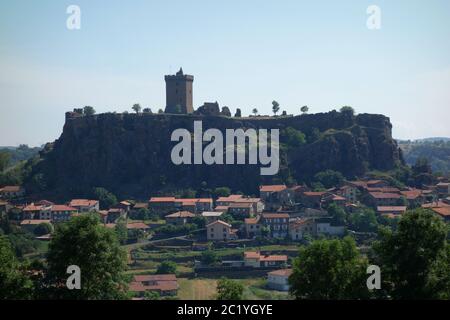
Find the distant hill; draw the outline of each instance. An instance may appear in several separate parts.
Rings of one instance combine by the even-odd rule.
[[[429,138],[410,141],[397,141],[403,153],[404,158],[407,164],[413,165],[419,157],[424,157],[430,160],[433,171],[446,174],[450,173],[450,138],[434,137],[436,138]]]
[[[10,155],[9,167],[15,166],[18,163],[22,161],[27,160],[33,157],[38,154],[38,152],[43,149],[39,147],[31,147],[31,148],[26,145],[21,145],[17,147],[5,146],[0,146],[0,152],[5,151],[9,153]]]

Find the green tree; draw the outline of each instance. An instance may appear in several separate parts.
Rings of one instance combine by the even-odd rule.
[[[143,111],[143,113],[151,114],[152,112],[151,108],[144,108]]]
[[[303,246],[300,248],[299,255],[293,262],[293,272],[289,279],[291,287],[290,291],[296,299],[358,299],[367,298],[369,293],[366,284],[366,271],[368,264],[367,259],[361,256],[353,239],[349,237],[339,240],[318,240],[314,241],[308,246]]]
[[[141,109],[142,109],[140,105],[141,104],[134,104],[132,107],[133,111],[137,112],[136,113],[136,114],[140,113]]]
[[[236,112],[234,116],[235,117],[241,117],[241,110],[242,109],[238,108],[237,107]]]
[[[288,146],[291,147],[298,147],[302,145],[306,142],[305,136],[302,132],[291,127],[286,127],[282,132],[282,137],[285,141]]]
[[[216,252],[212,250],[208,249],[210,250],[203,251],[201,255],[201,259],[200,259],[203,264],[208,266],[216,264],[219,260],[219,258]]]
[[[126,220],[122,218],[120,218],[117,222],[115,227],[114,228],[118,241],[122,244],[126,244],[128,239],[128,232],[126,222]]]
[[[213,192],[216,197],[226,197],[230,195],[231,193],[231,192],[230,188],[226,187],[218,187],[214,189],[214,192]]]
[[[8,167],[10,160],[11,156],[9,152],[7,151],[0,151],[0,172],[2,172]]]
[[[101,209],[108,209],[118,203],[116,196],[104,188],[100,187],[96,187],[98,188],[94,188],[94,195],[97,200],[99,200],[99,202]]]
[[[355,111],[352,107],[348,106],[343,106],[340,110],[341,113],[345,115],[353,117],[355,112]]]
[[[164,112],[164,110],[163,109],[159,109],[158,112],[158,114],[163,114]]]
[[[0,236],[0,300],[11,299],[26,299],[31,298],[33,290],[33,285],[30,279],[20,272],[19,264],[14,254],[7,236]]]
[[[120,247],[115,232],[101,225],[98,216],[93,214],[87,214],[72,219],[68,222],[61,225],[57,228],[50,243],[47,260],[48,264],[48,281],[54,290],[51,294],[53,298],[81,299],[117,299],[124,298],[127,289],[124,274],[126,267],[126,254]],[[81,271],[81,290],[68,290],[65,286],[68,275],[66,271],[69,265],[77,265]]]
[[[273,102],[272,100],[272,110],[274,114],[275,116],[280,109],[280,106],[278,102],[274,100]]]
[[[96,113],[95,109],[91,106],[85,106],[83,109],[83,114],[87,116],[91,116],[95,114]]]
[[[309,107],[305,105],[306,106],[302,106],[300,110],[301,110],[302,114],[304,114],[308,113],[309,109]]]
[[[255,116],[259,113],[258,112],[257,108],[253,108],[252,112]]]
[[[331,215],[332,219],[332,222],[337,225],[345,225],[346,223],[346,213],[344,209],[336,204],[337,203],[331,203],[328,208],[327,211],[330,217]]]
[[[382,284],[388,295],[396,299],[431,299],[450,298],[450,271],[448,267],[450,259],[450,249],[447,240],[448,226],[430,210],[420,208],[405,213],[399,221],[395,232],[388,228],[382,228],[380,232],[380,241],[374,245],[375,259],[383,271]]]
[[[218,281],[217,286],[217,300],[241,300],[243,295],[244,287],[242,284],[234,280],[226,279],[228,278],[223,277]]]
[[[342,173],[332,170],[328,170],[317,173],[314,177],[314,179],[318,182],[322,184],[325,188],[329,188],[336,187],[342,184],[344,180]]]
[[[145,301],[146,300],[159,300],[160,298],[160,294],[158,292],[154,291],[146,291],[144,294]]]
[[[177,264],[175,262],[171,261],[163,261],[158,267],[156,273],[159,274],[172,274],[176,273],[177,268]]]
[[[37,226],[36,227],[33,231],[33,232],[36,236],[40,236],[48,234],[52,232],[53,230],[53,228],[51,224],[47,223],[42,223]]]
[[[350,228],[355,231],[362,232],[376,232],[378,228],[378,224],[375,212],[373,209],[365,208],[360,211],[352,213],[347,216],[348,223]]]

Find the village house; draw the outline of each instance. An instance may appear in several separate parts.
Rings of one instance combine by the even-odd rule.
[[[236,240],[237,238],[237,233],[236,235],[237,230],[233,229],[231,225],[223,221],[219,220],[213,222],[206,225],[207,240],[216,241]]]
[[[276,270],[269,272],[268,271],[267,282],[267,287],[274,290],[285,291],[289,291],[290,286],[289,285],[289,278],[293,271],[292,269],[279,269],[281,270]]]
[[[285,213],[263,213],[261,220],[262,224],[270,230],[270,235],[275,238],[284,238],[288,236],[289,224],[289,214]]]
[[[316,234],[319,235],[324,234],[322,235],[333,236],[342,236],[344,235],[346,231],[346,227],[342,225],[334,225],[331,218],[318,218],[314,220],[316,228]]]
[[[263,201],[268,202],[280,202],[280,197],[279,197],[281,192],[287,189],[287,185],[262,185],[259,190],[260,192],[260,197]]]
[[[312,236],[314,236],[316,232],[316,226],[313,218],[298,218],[289,222],[289,236],[292,241],[298,241],[303,239],[306,234],[308,234]]]
[[[324,205],[326,207],[333,203],[341,207],[345,207],[347,200],[345,197],[337,195],[333,193],[326,193],[322,198],[322,202]]]
[[[108,210],[107,209],[106,219],[106,223],[115,223],[121,218],[122,218],[126,219],[127,215],[127,213],[123,208],[119,207],[115,207]]]
[[[443,206],[439,207],[432,207],[431,210],[432,210],[438,215],[446,222],[450,222],[450,206]]]
[[[213,200],[210,198],[194,198],[190,199],[176,199],[175,202],[175,207],[177,210],[184,211],[189,211],[193,213],[199,213],[205,211],[212,211],[213,209]]]
[[[288,259],[287,255],[263,255],[259,252],[249,251],[245,251],[244,254],[244,265],[248,267],[258,268],[265,267],[281,267],[286,265]]]
[[[255,214],[254,208],[252,203],[231,203],[228,209],[228,213],[232,215],[237,218],[246,218],[254,216]]]
[[[165,216],[166,223],[176,225],[183,225],[189,223],[196,215],[188,211],[179,211]]]
[[[14,206],[10,204],[10,203],[6,201],[0,200],[0,212],[3,212],[8,213]]]
[[[149,204],[144,202],[138,202],[133,205],[131,210],[134,212],[137,212],[142,209],[148,209]]]
[[[358,189],[355,187],[351,185],[344,185],[336,191],[336,194],[341,196],[345,198],[348,202],[353,203],[357,203],[358,199],[357,200],[358,194]]]
[[[419,206],[424,203],[424,198],[422,194],[422,190],[418,189],[412,189],[410,190],[400,191],[400,194],[407,200],[409,208],[410,207],[414,207]]]
[[[178,211],[188,211],[192,213],[199,213],[205,211],[213,211],[213,200],[210,198],[186,198],[164,197],[152,197],[149,201],[149,209],[158,214],[162,216]]]
[[[261,229],[262,225],[260,223],[260,216],[256,217],[250,218],[245,218],[244,223],[245,233],[247,238],[253,238],[261,235]]]
[[[178,289],[177,277],[173,274],[158,274],[156,275],[135,275],[132,282],[129,285],[129,290],[142,297],[144,296],[145,292],[149,291],[156,292],[162,296],[176,296]]]
[[[228,206],[232,203],[234,203],[237,201],[235,200],[242,199],[243,197],[243,195],[230,195],[226,197],[219,197],[216,201],[216,206]]]
[[[303,206],[310,208],[314,208],[318,209],[322,207],[322,201],[323,197],[328,193],[326,192],[320,192],[306,191],[301,194],[300,199]]]
[[[202,213],[201,216],[205,218],[205,220],[206,224],[207,224],[211,223],[220,219],[223,214],[222,212],[210,211],[206,211]]]
[[[0,189],[0,197],[7,199],[17,198],[21,197],[25,195],[25,190],[23,187],[19,186],[5,186],[1,188]]]
[[[131,223],[127,223],[126,226],[127,230],[140,230],[145,233],[149,231],[150,230],[150,226],[142,222],[129,222]]]
[[[112,208],[117,209],[121,209],[123,211],[128,214],[130,212],[132,204],[130,202],[126,201],[122,201],[120,202],[112,207]]]
[[[381,215],[385,215],[389,216],[394,215],[400,215],[407,211],[407,207],[405,206],[378,206],[377,209],[377,213]]]
[[[22,211],[22,219],[25,220],[38,220],[42,218],[40,217],[44,217],[49,220],[51,219],[51,206],[37,205],[33,203],[30,204],[25,206]],[[48,211],[46,212],[48,213],[43,213],[42,216],[40,212],[44,210]]]
[[[157,214],[161,216],[164,216],[168,214],[176,211],[175,206],[175,197],[153,197],[149,199],[148,207],[152,212]]]
[[[47,219],[43,220],[39,219],[26,219],[22,221],[21,220],[20,226],[25,229],[31,232],[39,225],[43,223],[51,224],[51,220]]]
[[[372,206],[376,208],[376,207],[381,206],[395,206],[400,204],[402,195],[395,193],[394,193],[372,192],[371,191],[368,195],[367,204]]]
[[[444,198],[450,195],[450,183],[446,182],[441,182],[437,184],[435,189],[437,193],[440,198]]]
[[[228,213],[228,208],[230,207],[226,206],[216,206],[214,210],[214,211],[224,213]]]
[[[78,199],[74,199],[69,202],[68,206],[75,208],[80,212],[98,212],[99,210],[99,202],[98,200]]]
[[[69,206],[63,205],[52,205],[51,208],[51,217],[52,221],[56,223],[59,222],[64,222],[70,220],[73,214],[78,212],[77,209]]]

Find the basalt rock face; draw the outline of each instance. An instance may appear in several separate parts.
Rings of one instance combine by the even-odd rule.
[[[206,182],[207,187],[228,186],[234,190],[257,195],[259,184],[284,182],[290,176],[298,181],[308,181],[315,173],[328,169],[340,171],[348,177],[361,176],[367,169],[390,170],[403,160],[396,143],[392,138],[390,119],[382,115],[363,114],[352,116],[333,111],[332,112],[291,117],[278,117],[232,118],[220,116],[209,116],[156,114],[103,114],[92,116],[67,118],[62,135],[49,147],[41,153],[41,161],[34,166],[28,181],[30,188],[35,188],[38,180],[44,195],[58,194],[65,197],[86,195],[95,187],[103,187],[121,197],[145,198],[163,191],[187,188],[197,189]],[[193,133],[194,120],[202,120],[203,131],[215,127],[223,132],[227,129],[280,129],[280,132],[289,127],[302,131],[306,136],[308,142],[298,146],[284,146],[280,152],[281,161],[279,174],[275,176],[261,176],[259,165],[174,165],[171,160],[171,150],[178,142],[171,142],[171,134],[175,129],[184,128]],[[282,134],[279,141],[284,142]]]

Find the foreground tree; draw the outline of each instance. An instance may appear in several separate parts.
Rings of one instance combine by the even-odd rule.
[[[347,237],[342,240],[319,240],[313,241],[311,245],[301,247],[298,257],[294,260],[293,267],[293,272],[289,279],[291,286],[291,294],[297,299],[354,299],[367,298],[369,293],[366,284],[366,271],[368,264],[367,260],[360,255],[352,238]]]
[[[57,228],[49,245],[48,260],[48,277],[47,281],[50,288],[47,298],[72,299],[119,299],[125,297],[127,287],[124,276],[124,272],[126,268],[126,254],[120,247],[114,231],[103,226],[95,214],[87,214],[73,219]],[[81,290],[67,290],[66,281],[69,276],[66,272],[69,265],[77,265],[81,271]]]
[[[374,246],[377,262],[382,271],[382,288],[385,288],[387,296],[397,299],[450,299],[450,249],[447,240],[448,226],[431,211],[424,209],[417,209],[405,213],[399,221],[396,232],[384,227],[380,232],[381,240]]]
[[[244,288],[242,284],[234,280],[231,280],[226,278],[222,278],[218,281],[217,286],[217,300],[241,300],[243,294]]]
[[[33,287],[32,282],[27,277],[23,275],[19,269],[19,264],[14,254],[9,241],[7,237],[3,236],[0,236],[0,300],[9,299],[26,299],[31,298]]]

